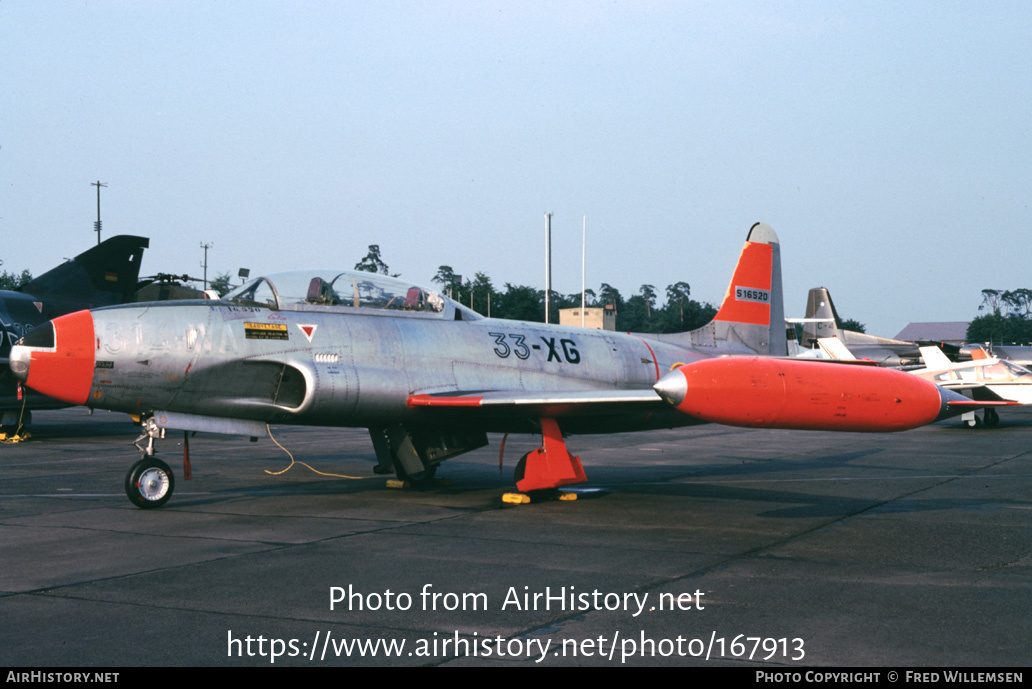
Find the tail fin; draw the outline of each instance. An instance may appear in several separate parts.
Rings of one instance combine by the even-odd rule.
[[[137,287],[143,250],[149,246],[149,238],[126,235],[120,235],[108,239],[20,287],[19,291],[39,297],[62,302],[69,308],[88,308],[93,306],[119,304],[128,300]]]
[[[717,314],[710,323],[696,330],[676,335],[661,336],[664,340],[683,345],[715,348],[715,354],[757,354],[782,356],[787,355],[779,240],[773,229],[765,223],[756,223],[751,227],[728,288]]]
[[[951,367],[952,363],[938,347],[932,346],[920,346],[921,357],[924,361],[926,367],[930,369],[947,369]]]
[[[813,346],[813,343],[822,338],[836,337],[840,335],[840,320],[831,298],[828,290],[823,287],[816,287],[809,290],[802,332],[802,346]]]

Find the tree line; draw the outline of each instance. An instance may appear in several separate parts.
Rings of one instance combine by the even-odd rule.
[[[986,312],[971,321],[968,327],[966,337],[969,342],[986,342],[1000,344],[1016,343],[1020,344],[1032,342],[1032,289],[1022,288],[1014,290],[982,289],[982,303],[977,310]]]
[[[612,285],[602,282],[598,291],[586,290],[585,303],[588,307],[612,306],[616,312],[616,329],[623,332],[668,333],[689,330],[706,325],[715,315],[717,309],[711,304],[698,302],[690,297],[690,284],[680,281],[666,287],[664,304],[658,305],[659,291],[653,284],[642,284],[637,293],[626,298]],[[456,273],[451,266],[441,265],[432,280],[443,293],[483,315],[498,318],[536,322],[544,322],[544,290],[529,286],[505,283],[503,289],[496,288],[489,276],[482,272],[476,272],[471,280]],[[564,294],[552,290],[549,295],[549,321],[559,323],[559,309],[581,307],[581,293]],[[378,245],[370,245],[366,256],[355,265],[356,270],[392,276]],[[26,270],[19,274],[3,271],[0,275],[0,289],[13,289],[32,280],[32,274]],[[218,273],[207,285],[222,295],[232,289],[230,273]]]
[[[658,306],[658,289],[650,284],[643,284],[637,293],[625,299],[616,288],[603,282],[598,291],[586,289],[585,302],[586,307],[612,306],[616,312],[616,330],[651,333],[668,333],[694,329],[708,323],[716,314],[715,306],[690,299],[690,284],[682,281],[666,287],[664,305]],[[544,323],[545,291],[530,286],[505,283],[502,289],[496,288],[489,275],[476,271],[471,279],[455,272],[451,266],[441,265],[432,280],[443,293],[480,314],[491,317]],[[559,323],[559,309],[581,307],[581,293],[564,294],[552,290],[549,294],[549,321]],[[378,245],[370,245],[367,255],[355,265],[354,269],[386,275],[390,274],[388,265],[382,259]]]

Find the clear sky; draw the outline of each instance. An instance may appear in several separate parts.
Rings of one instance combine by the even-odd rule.
[[[688,281],[697,300],[719,302],[750,224],[765,220],[781,235],[787,316],[802,316],[808,287],[828,286],[841,315],[867,323],[868,332],[892,336],[910,321],[968,320],[977,314],[981,289],[1031,287],[1029,197],[1032,176],[1032,8],[1025,2],[476,2],[72,1],[6,0],[0,4],[0,228],[2,269],[40,273],[95,244],[96,180],[108,183],[101,198],[104,235],[139,234],[152,238],[143,271],[201,274],[202,242],[211,243],[209,275],[248,266],[253,274],[306,267],[353,266],[375,242],[393,273],[427,285],[442,263],[465,275],[485,271],[499,288],[506,282],[543,287],[544,212],[553,212],[554,289],[579,292],[582,216],[588,216],[588,287],[607,281],[628,297],[642,286]]]

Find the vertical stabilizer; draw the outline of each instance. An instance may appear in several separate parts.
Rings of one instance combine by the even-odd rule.
[[[128,301],[137,286],[143,250],[149,246],[149,239],[137,236],[119,235],[108,239],[36,278],[17,290],[50,301],[59,301],[66,305],[61,309],[65,312],[79,308],[118,304]]]
[[[808,294],[805,316],[802,331],[802,343],[804,347],[811,347],[821,338],[839,337],[841,334],[839,326],[840,321],[828,290],[823,287],[811,288]]]
[[[736,266],[729,286],[717,314],[710,323],[696,330],[677,335],[657,337],[665,341],[702,348],[714,348],[714,354],[753,354],[787,356],[779,239],[773,229],[765,223],[755,223],[750,230]]]
[[[920,352],[925,364],[928,369],[951,369],[952,363],[939,347],[931,346],[920,346]]]

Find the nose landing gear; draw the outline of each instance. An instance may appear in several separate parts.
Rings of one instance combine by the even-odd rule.
[[[141,421],[143,432],[134,443],[143,457],[129,469],[125,479],[125,490],[130,501],[139,508],[146,509],[161,507],[172,497],[175,483],[174,476],[169,466],[161,460],[155,457],[154,439],[164,437],[165,432],[151,418]],[[141,444],[146,439],[146,445]]]
[[[125,485],[126,493],[130,501],[135,505],[143,509],[156,508],[165,504],[170,498],[174,490],[174,476],[169,466],[161,460],[153,457],[144,457],[132,466],[126,476]]]

